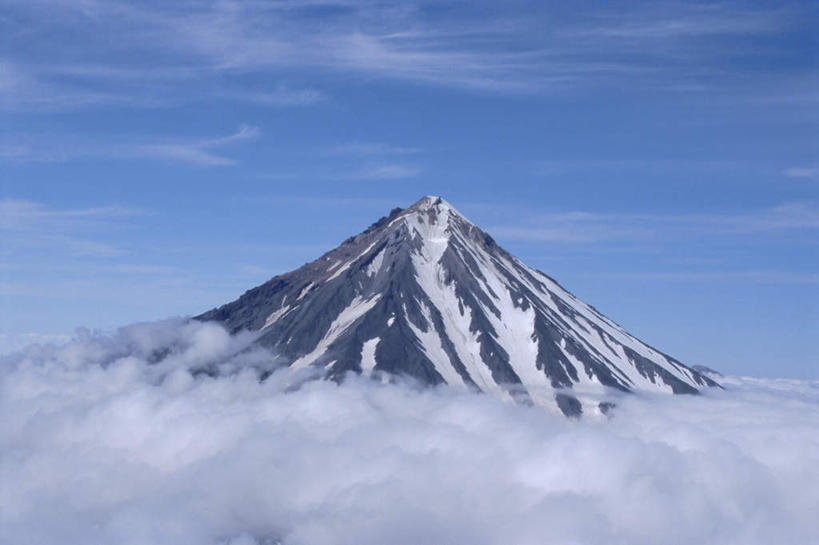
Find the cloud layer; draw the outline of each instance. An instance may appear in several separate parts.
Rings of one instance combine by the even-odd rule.
[[[268,353],[251,348],[252,335],[232,337],[216,325],[168,321],[131,326],[109,335],[81,333],[78,339],[62,347],[34,346],[0,362],[0,542],[17,544],[76,543],[232,544],[437,543],[503,544],[810,543],[819,538],[815,513],[819,498],[819,383],[727,378],[725,391],[698,397],[628,397],[611,420],[574,422],[533,409],[459,391],[379,384],[353,377],[342,385],[320,381],[300,382],[298,377],[280,370],[260,384],[257,370],[272,370],[275,362]]]

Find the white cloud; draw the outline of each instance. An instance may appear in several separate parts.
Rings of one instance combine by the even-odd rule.
[[[26,332],[28,333],[0,333],[0,354],[7,354],[21,350],[33,344],[39,344],[43,345],[52,344],[63,344],[68,342],[73,338],[69,335],[65,334],[49,334]],[[2,285],[0,285],[0,294],[2,291]]]
[[[245,351],[252,336],[231,337],[215,325],[176,321],[132,326],[109,335],[83,333],[79,340],[60,348],[37,347],[1,361],[0,372],[0,530],[5,539],[18,545],[65,543],[327,544],[508,543],[737,544],[814,543],[819,537],[814,508],[819,500],[819,382],[725,378],[726,390],[696,397],[629,396],[621,400],[611,421],[571,421],[541,411],[455,390],[384,386],[357,378],[341,384],[317,381],[301,384],[293,374],[277,373],[261,384],[253,372],[228,373],[249,366],[270,368],[271,356],[260,350]],[[218,378],[189,371],[219,368],[227,373]]]

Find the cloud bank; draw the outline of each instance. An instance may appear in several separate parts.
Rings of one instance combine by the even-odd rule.
[[[460,391],[381,384],[353,377],[341,385],[319,381],[302,382],[289,371],[276,371],[262,383],[258,375],[275,370],[275,358],[252,345],[253,335],[230,336],[217,325],[173,321],[134,325],[106,335],[81,332],[76,340],[62,346],[34,346],[0,361],[0,543],[171,544],[536,544],[812,543],[819,539],[816,511],[819,500],[819,382],[725,378],[726,389],[697,397],[627,396],[609,421],[571,421],[542,411]]]

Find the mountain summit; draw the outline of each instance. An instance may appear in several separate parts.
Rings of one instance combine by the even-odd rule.
[[[405,210],[398,208],[340,246],[296,270],[274,278],[242,295],[239,299],[200,315],[196,319],[221,321],[230,331],[261,330],[258,342],[273,349],[292,369],[311,366],[323,369],[329,378],[339,378],[349,371],[367,374],[384,373],[408,375],[424,383],[462,385],[497,395],[555,408],[568,415],[578,415],[586,408],[605,411],[604,386],[624,392],[643,390],[696,394],[700,387],[717,385],[711,379],[643,343],[590,306],[576,298],[548,276],[519,262],[439,196],[426,196]]]

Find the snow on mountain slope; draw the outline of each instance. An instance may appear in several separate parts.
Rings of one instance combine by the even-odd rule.
[[[462,385],[500,396],[555,408],[568,415],[605,408],[605,396],[614,391],[627,392],[643,390],[696,394],[701,386],[717,386],[712,380],[638,340],[592,307],[574,297],[548,276],[521,263],[439,197],[427,196],[405,210],[397,209],[342,245],[298,269],[276,277],[230,303],[200,315],[196,319],[221,321],[231,330],[261,330],[259,342],[270,347],[291,366],[324,368],[328,377],[338,379],[348,372],[406,374],[424,383]]]

